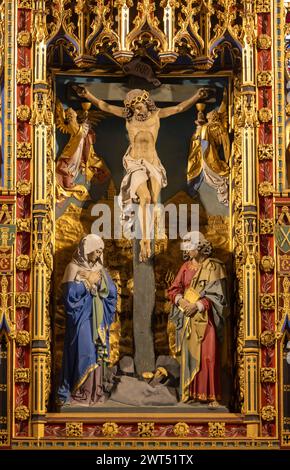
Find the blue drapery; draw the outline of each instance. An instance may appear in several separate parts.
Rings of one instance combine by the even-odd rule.
[[[60,386],[58,390],[58,396],[62,403],[70,400],[71,393],[79,387],[86,379],[91,371],[98,367],[97,349],[93,339],[96,334],[93,330],[93,303],[98,301],[85,286],[83,282],[66,282],[63,286],[63,297],[66,314],[66,325]],[[116,307],[117,293],[115,285],[109,275],[103,271],[103,279],[107,288],[107,296],[103,295],[101,299],[103,309],[102,318],[97,328],[105,332],[105,346],[109,357],[109,330],[110,326],[113,321]]]

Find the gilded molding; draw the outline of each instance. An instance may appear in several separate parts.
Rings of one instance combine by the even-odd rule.
[[[218,438],[225,437],[225,423],[223,422],[209,422],[208,425],[208,429],[209,437]]]
[[[27,292],[19,292],[21,293],[17,293],[15,297],[15,303],[17,308],[29,308],[31,304],[31,294]]]
[[[29,416],[30,416],[30,412],[27,406],[23,405],[19,405],[21,406],[16,407],[15,412],[15,416],[16,420],[20,421],[24,421],[28,420]]]
[[[266,330],[262,332],[260,336],[260,341],[262,345],[266,347],[270,347],[274,345],[276,340],[276,336],[274,331]]]
[[[16,368],[14,372],[14,378],[15,382],[24,383],[30,383],[30,369],[28,368]]]
[[[28,159],[32,158],[32,144],[27,142],[17,142],[17,158],[21,158]]]
[[[16,267],[18,270],[25,271],[29,269],[30,267],[31,262],[31,258],[27,255],[20,254],[16,259]]]
[[[276,381],[276,369],[274,368],[268,367],[264,367],[260,369],[260,379],[261,383],[275,383]]]
[[[276,416],[276,411],[274,407],[275,406],[269,405],[265,406],[261,409],[261,416],[263,421],[265,421],[270,422],[275,420]]]
[[[16,113],[17,117],[19,120],[24,122],[29,120],[31,114],[31,110],[29,106],[27,105],[19,105],[17,108]]]
[[[272,183],[268,181],[265,181],[259,184],[259,192],[260,196],[265,197],[272,196],[274,191],[274,189]]]
[[[256,0],[256,12],[259,13],[267,13],[271,12],[271,0]]]
[[[270,310],[275,308],[275,298],[274,294],[271,294],[265,293],[260,295],[260,304],[261,308],[266,310]]]
[[[25,347],[25,346],[29,345],[30,341],[30,334],[28,331],[24,330],[18,330],[16,334],[16,342],[18,345],[19,346]]]
[[[264,107],[260,109],[259,108],[258,114],[259,120],[264,123],[266,123],[272,120],[272,110],[270,108]]]
[[[273,219],[266,218],[260,220],[260,232],[261,234],[265,234],[272,235],[273,233],[274,227],[274,223]]]
[[[175,424],[173,430],[174,434],[178,437],[186,437],[189,433],[190,429],[187,423],[183,422],[180,422]]]
[[[258,149],[258,157],[260,161],[268,160],[272,160],[274,155],[274,151],[273,144],[259,144]]]
[[[71,438],[77,437],[81,437],[83,434],[83,423],[81,422],[69,422],[71,423],[66,423],[66,430],[65,428],[66,436],[69,437],[73,437]]]
[[[257,45],[259,49],[266,50],[271,48],[272,40],[272,39],[269,35],[265,34],[260,34],[262,35],[258,36]]]
[[[275,266],[274,258],[271,256],[263,256],[260,262],[260,264],[261,270],[262,270],[267,273],[272,272]]]
[[[273,81],[272,72],[268,71],[262,71],[257,74],[257,85],[258,87],[271,86]]]
[[[31,33],[28,31],[22,31],[18,33],[17,38],[18,45],[24,47],[30,47],[31,45]]]
[[[32,183],[30,181],[26,180],[19,180],[16,185],[17,191],[20,195],[25,196],[29,195],[31,192],[32,187]]]
[[[21,218],[17,218],[16,223],[17,227],[17,231],[19,232],[23,231],[24,232],[30,232],[31,230],[31,220],[27,218],[28,219]]]
[[[114,437],[118,434],[119,430],[119,428],[117,424],[113,422],[106,422],[108,423],[104,423],[102,427],[102,434],[107,437]]]
[[[138,436],[141,437],[152,437],[154,432],[154,422],[141,422],[139,423],[138,424]]]
[[[32,80],[32,70],[29,68],[21,68],[16,71],[16,78],[17,84],[22,85],[30,85]]]

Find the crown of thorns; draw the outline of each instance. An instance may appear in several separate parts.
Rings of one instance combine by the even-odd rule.
[[[149,97],[149,93],[147,91],[143,90],[143,93],[137,96],[130,100],[124,100],[124,103],[125,107],[131,108],[131,107],[136,105],[138,103],[145,102],[147,101]]]

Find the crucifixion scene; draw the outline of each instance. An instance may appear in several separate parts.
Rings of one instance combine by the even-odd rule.
[[[0,449],[142,449],[263,448],[290,449],[290,294],[290,73],[290,2],[263,0],[114,0],[0,0],[0,190]]]

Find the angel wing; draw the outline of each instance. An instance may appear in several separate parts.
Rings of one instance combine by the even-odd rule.
[[[65,122],[65,114],[63,106],[59,99],[56,100],[55,115],[55,120],[57,128],[62,132],[66,134],[69,133],[69,128],[67,124]]]
[[[92,126],[97,127],[101,120],[109,116],[109,114],[99,110],[92,110],[86,111],[82,109],[77,111],[78,120],[79,122],[83,122],[87,120]]]
[[[228,120],[227,99],[227,92],[226,88],[224,88],[223,97],[221,104],[218,110],[218,111],[220,118],[221,123],[225,131],[226,130],[227,132],[228,128]]]

